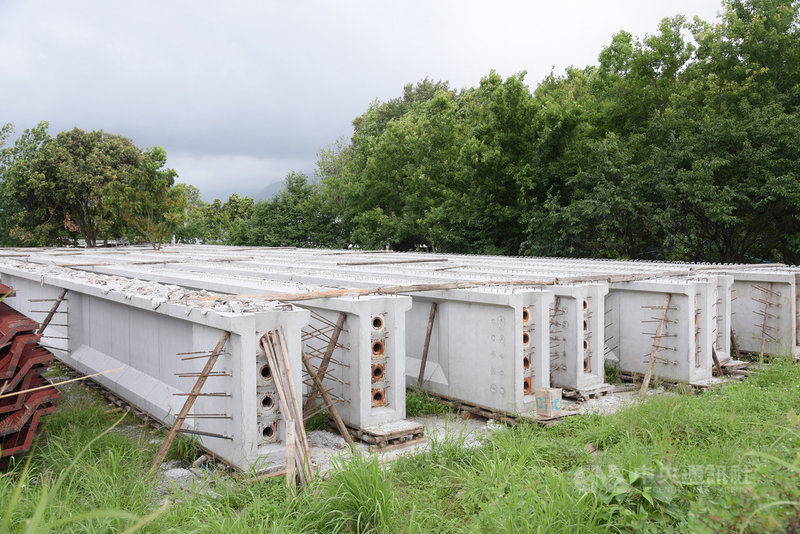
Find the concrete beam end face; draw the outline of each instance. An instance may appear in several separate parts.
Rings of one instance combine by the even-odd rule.
[[[330,356],[325,382],[344,422],[350,426],[362,429],[378,425],[400,421],[405,418],[406,312],[413,306],[411,297],[394,295],[351,298],[319,299],[301,303],[311,311],[311,319],[304,333],[304,351],[315,367],[321,365],[340,313],[346,313],[346,318],[335,349]]]
[[[426,391],[477,406],[514,413],[533,410],[535,404],[533,390],[535,381],[549,381],[549,307],[553,299],[552,292],[538,291],[505,292],[497,290],[472,289],[424,293],[414,296],[414,304],[408,315],[406,338],[409,347],[406,378],[407,384],[417,387],[421,360],[432,303],[437,305],[422,387]]]

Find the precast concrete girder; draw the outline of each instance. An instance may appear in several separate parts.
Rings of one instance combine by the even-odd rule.
[[[193,386],[208,354],[225,331],[232,333],[220,358],[182,428],[196,436],[206,449],[235,467],[245,470],[284,465],[285,460],[283,419],[278,411],[262,411],[259,395],[270,387],[270,378],[262,375],[260,369],[266,361],[258,341],[266,331],[282,328],[285,334],[294,380],[298,389],[301,385],[301,330],[309,321],[309,312],[290,305],[269,304],[259,311],[235,313],[165,302],[163,298],[126,293],[103,284],[102,274],[90,282],[50,269],[44,274],[31,267],[23,268],[0,264],[3,282],[15,286],[18,295],[5,301],[23,314],[40,314],[43,299],[54,300],[62,289],[69,289],[69,298],[59,310],[64,313],[47,328],[43,339],[58,342],[51,349],[61,361],[85,374],[122,369],[93,379],[121,398],[166,424],[171,424]]]

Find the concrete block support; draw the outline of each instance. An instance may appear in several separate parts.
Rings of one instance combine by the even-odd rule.
[[[225,330],[232,334],[214,370],[202,391],[219,395],[199,397],[182,428],[206,434],[196,436],[205,448],[235,467],[245,470],[283,465],[285,459],[283,422],[276,404],[266,408],[263,400],[271,389],[271,379],[263,373],[264,357],[257,340],[267,331],[282,327],[285,333],[296,387],[301,385],[300,330],[308,322],[309,312],[289,306],[252,313],[225,313],[194,308],[116,291],[53,274],[41,274],[0,264],[3,281],[17,287],[17,295],[5,301],[19,311],[39,317],[37,310],[50,308],[36,299],[54,299],[62,288],[69,289],[67,306],[45,333],[57,345],[56,356],[70,366],[87,374],[123,367],[122,371],[96,377],[97,381],[123,399],[169,425],[183,404],[205,362],[203,358],[182,360],[181,353],[209,353]]]

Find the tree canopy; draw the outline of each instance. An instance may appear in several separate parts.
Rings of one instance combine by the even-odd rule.
[[[0,201],[5,244],[23,244],[46,245],[81,236],[88,247],[95,247],[100,240],[130,235],[157,244],[169,237],[177,226],[182,223],[185,198],[182,187],[174,186],[175,170],[163,169],[166,162],[166,153],[160,146],[142,151],[128,138],[99,131],[86,132],[77,128],[50,137],[47,123],[43,122],[31,129],[24,131],[12,146],[4,148],[0,160]],[[5,127],[6,137],[11,128]]]

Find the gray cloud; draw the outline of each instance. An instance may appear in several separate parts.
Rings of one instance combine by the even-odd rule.
[[[592,64],[613,33],[625,29],[636,35],[655,32],[659,19],[679,13],[711,20],[719,8],[719,1],[699,0],[597,2],[570,0],[554,3],[513,1],[371,2],[136,2],[76,1],[24,2],[20,0],[0,3],[0,122],[13,121],[20,130],[49,119],[54,133],[74,126],[129,135],[139,146],[164,145],[182,178],[203,190],[227,186],[249,190],[263,188],[264,180],[279,178],[299,165],[310,171],[317,150],[350,132],[352,118],[364,111],[371,100],[397,97],[404,84],[427,77],[450,80],[454,88],[475,85],[491,68],[507,76],[527,69],[529,83],[534,85],[552,69]]]

